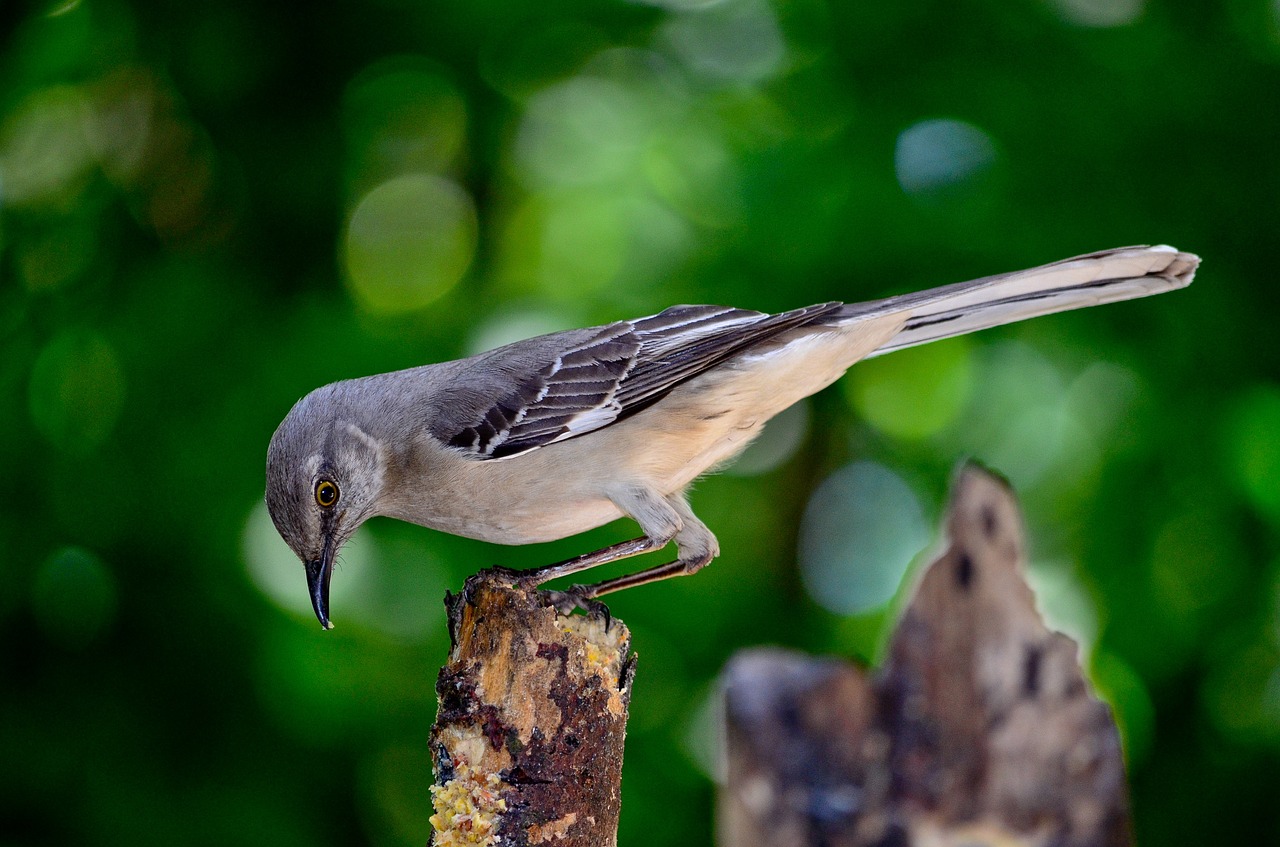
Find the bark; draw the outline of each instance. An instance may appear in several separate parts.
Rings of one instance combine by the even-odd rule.
[[[1131,844],[1127,794],[1119,737],[1108,707],[1095,698],[1079,666],[1076,643],[1044,626],[1024,577],[1024,546],[1020,516],[1012,493],[1001,480],[969,466],[958,476],[947,520],[950,548],[929,567],[893,635],[885,667],[871,676],[844,659],[817,659],[778,650],[750,650],[733,659],[725,673],[728,772],[720,803],[720,843],[726,847],[850,847],[866,845],[1049,845],[1071,847]]]
[[[625,624],[581,615],[560,616],[537,595],[485,574],[470,579],[461,595],[447,598],[453,647],[438,680],[439,713],[430,738],[435,775],[432,844],[518,847],[552,842],[559,847],[599,847],[616,844],[623,746],[634,662]]]

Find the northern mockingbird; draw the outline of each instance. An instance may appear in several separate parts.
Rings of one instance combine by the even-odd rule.
[[[640,525],[642,537],[513,576],[528,586],[676,542],[675,561],[557,594],[557,605],[600,606],[593,598],[615,590],[699,570],[719,553],[715,536],[692,512],[684,494],[691,481],[738,455],[773,415],[830,384],[859,359],[1035,316],[1159,293],[1188,285],[1199,262],[1196,256],[1160,246],[1108,250],[1017,272],[859,304],[826,303],[777,314],[714,306],[676,306],[652,316],[523,340],[473,357],[325,385],[299,400],[273,435],[267,457],[267,505],[277,530],[304,563],[314,610],[322,626],[329,629],[328,594],[336,554],[357,527],[374,515],[384,515],[471,538],[511,545],[553,541],[627,516]]]

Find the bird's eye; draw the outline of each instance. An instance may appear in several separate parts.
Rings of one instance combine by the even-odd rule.
[[[317,503],[322,507],[331,507],[337,502],[339,495],[339,491],[336,485],[332,482],[325,480],[318,483],[315,490],[315,498]]]

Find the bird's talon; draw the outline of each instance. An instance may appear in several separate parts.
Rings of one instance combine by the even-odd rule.
[[[583,596],[582,591],[586,586],[574,586],[567,590],[544,590],[542,594],[547,605],[554,607],[559,615],[566,616],[572,614],[575,609],[579,609],[586,613],[589,618],[596,620],[603,619],[607,631],[611,627],[612,619],[611,613],[606,604],[599,600]]]
[[[569,616],[577,606],[576,599],[571,596],[568,592],[555,590],[542,590],[540,594],[545,604],[555,609],[558,615],[563,616]]]
[[[605,604],[599,601],[592,601],[597,608],[593,608],[591,615],[598,615],[603,618],[604,629],[607,634],[611,630],[612,618],[611,612]]]
[[[612,621],[611,611],[605,603],[597,599],[582,596],[578,591],[586,586],[572,586],[569,591],[577,600],[577,606],[582,609],[591,620],[603,620],[606,632],[610,629]]]

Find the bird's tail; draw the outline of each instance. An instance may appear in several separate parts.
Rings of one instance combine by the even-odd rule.
[[[909,315],[902,329],[870,355],[875,356],[917,345],[1046,314],[1141,297],[1188,286],[1200,261],[1198,257],[1164,245],[1120,248],[1079,256],[1023,271],[993,276],[871,302],[846,305],[838,314],[840,322],[906,311]]]

